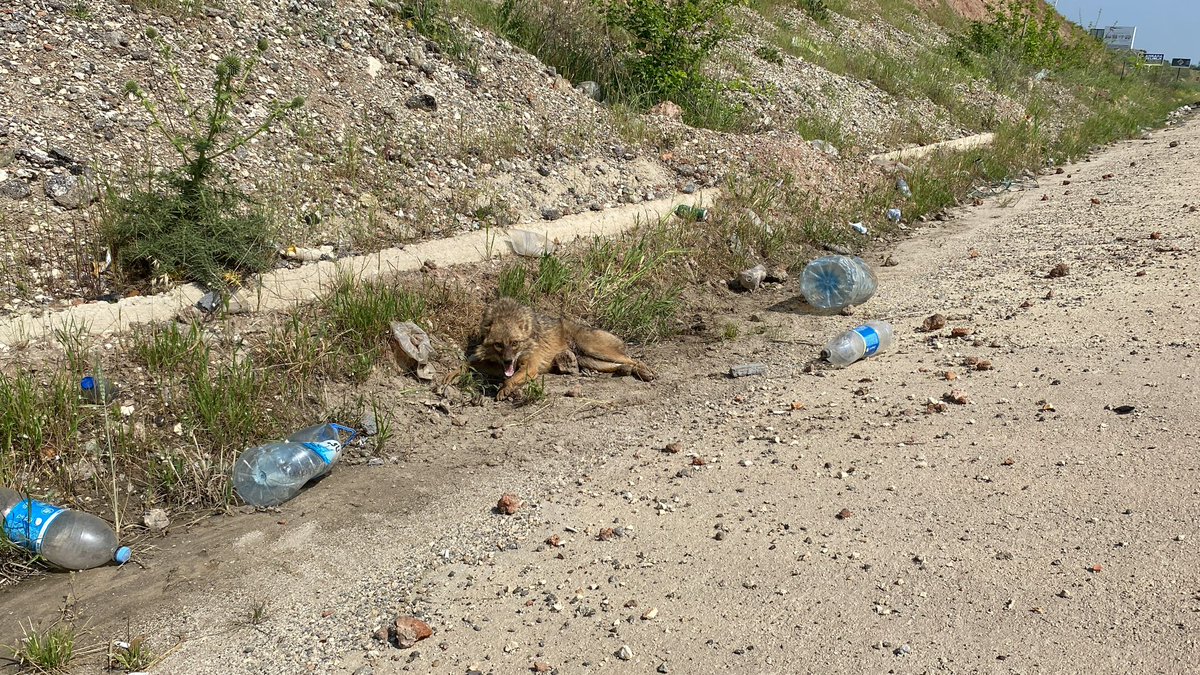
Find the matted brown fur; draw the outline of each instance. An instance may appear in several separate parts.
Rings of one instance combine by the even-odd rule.
[[[628,356],[624,342],[614,334],[563,318],[553,318],[533,312],[531,308],[511,298],[503,297],[496,300],[485,312],[478,332],[468,344],[466,368],[471,368],[488,374],[507,377],[496,398],[506,398],[527,382],[553,370],[569,371],[576,362],[580,368],[620,375],[631,375],[643,381],[650,381],[657,375],[644,364]]]

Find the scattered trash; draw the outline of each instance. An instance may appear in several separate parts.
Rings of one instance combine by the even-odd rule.
[[[1033,77],[1033,81],[1040,81],[1044,80],[1049,77],[1050,73],[1049,69],[1042,69],[1036,73]]]
[[[894,341],[893,327],[888,323],[881,321],[870,321],[863,325],[839,334],[822,351],[820,356],[836,368],[844,368],[860,360],[890,349]]]
[[[674,210],[675,215],[687,221],[700,222],[706,221],[708,217],[708,210],[704,208],[684,204],[680,204]]]
[[[279,252],[281,256],[290,259],[303,262],[314,262],[324,260],[336,260],[336,255],[334,252],[334,247],[330,245],[318,247],[305,247],[291,246],[284,249]]]
[[[738,365],[730,368],[729,375],[732,378],[737,378],[764,374],[767,367],[763,364],[755,363],[753,364]]]
[[[864,235],[868,235],[868,228],[861,222],[850,222],[850,227],[860,234]]]
[[[394,355],[400,365],[410,372],[414,372],[419,379],[429,381],[433,380],[435,375],[433,367],[429,362],[433,356],[433,350],[428,334],[413,322],[391,322],[391,342]]]
[[[240,456],[233,469],[232,480],[236,492],[248,504],[261,507],[278,505],[295,497],[306,483],[329,472],[340,456],[342,450],[358,433],[352,429],[333,422],[309,427],[296,432],[285,439],[250,448]],[[341,434],[349,434],[343,443]]]
[[[817,150],[833,157],[837,157],[839,154],[838,148],[829,142],[822,139],[815,139],[810,141],[810,145]]]
[[[498,501],[496,507],[496,511],[505,515],[511,515],[515,514],[522,504],[521,500],[516,495],[509,493],[505,493]]]
[[[760,264],[752,268],[743,271],[738,274],[737,281],[740,287],[747,291],[754,291],[761,285],[768,275],[768,270],[764,265]]]
[[[898,177],[896,181],[896,189],[906,198],[911,198],[912,194],[911,190],[905,179],[902,177]]]
[[[54,506],[50,504],[27,498],[11,488],[0,488],[0,513],[3,517],[3,530],[6,540],[31,552],[54,566],[68,570],[82,570],[97,567],[113,561],[121,565],[130,559],[131,549],[120,545],[117,535],[107,522],[92,514]]]
[[[89,403],[99,405],[107,405],[113,401],[119,392],[119,386],[98,375],[83,377],[80,384],[82,399]]]
[[[222,304],[222,298],[220,294],[215,291],[211,291],[200,297],[195,306],[205,313],[210,313],[215,312],[218,307]]]
[[[939,330],[945,327],[946,323],[946,318],[938,312],[925,319],[922,325],[924,331],[931,332]]]
[[[899,224],[902,218],[902,213],[900,209],[896,208],[889,208],[886,213],[886,218],[890,221]]]
[[[552,255],[556,250],[556,245],[546,235],[526,230],[514,229],[508,231],[510,242],[513,252],[517,255],[527,257],[540,257],[544,255]]]
[[[867,301],[876,292],[877,280],[872,268],[861,258],[856,256],[824,256],[808,263],[802,273],[800,286],[802,293],[809,304],[822,310],[839,309],[852,305],[857,306]]]

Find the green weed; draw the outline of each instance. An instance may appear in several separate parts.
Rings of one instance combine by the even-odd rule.
[[[138,99],[151,118],[151,125],[165,136],[182,163],[175,170],[149,173],[145,185],[136,186],[125,196],[109,185],[103,205],[102,233],[123,275],[139,281],[166,276],[224,289],[245,274],[265,270],[275,254],[268,240],[268,224],[262,212],[222,169],[217,160],[245,145],[304,104],[300,97],[287,102],[271,101],[266,117],[248,132],[239,132],[235,113],[247,92],[252,72],[269,46],[263,38],[247,60],[230,54],[217,63],[211,101],[205,106],[188,101],[172,46],[153,27],[145,31],[164,63],[165,74],[176,90],[172,98],[182,106],[186,124],[181,125],[169,120],[159,105],[136,81],[128,81],[125,91]]]
[[[529,302],[531,297],[527,282],[527,270],[523,262],[517,261],[504,267],[499,274],[498,283],[498,296],[503,297],[510,297],[525,303]]]
[[[22,667],[45,673],[60,673],[66,670],[75,656],[77,633],[73,627],[62,623],[57,623],[42,631],[35,631],[31,621],[28,628],[23,628],[24,635],[16,646],[9,648],[18,665]]]
[[[109,646],[108,657],[109,669],[118,669],[129,672],[147,671],[161,659],[151,648],[148,641],[143,637],[138,636],[125,642],[115,643]]]

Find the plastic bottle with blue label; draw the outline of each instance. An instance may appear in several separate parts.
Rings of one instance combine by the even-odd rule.
[[[822,351],[821,356],[836,368],[844,368],[864,358],[868,358],[891,348],[894,340],[893,328],[889,323],[881,321],[870,321],[865,324],[843,333],[834,338]]]
[[[801,275],[800,283],[801,291],[808,303],[821,310],[831,310],[860,305],[873,296],[877,287],[877,279],[874,272],[862,258],[856,256],[832,255],[814,259],[806,265]]]
[[[28,498],[9,488],[0,488],[0,511],[3,515],[4,534],[7,540],[29,551],[54,566],[69,570],[82,570],[96,567],[112,562],[123,564],[129,560],[131,552],[128,547],[120,546],[117,535],[106,521],[94,515],[63,508]]]
[[[278,505],[295,497],[306,483],[330,471],[343,449],[357,434],[353,429],[336,424],[322,424],[302,429],[285,439],[250,448],[240,456],[233,470],[232,481],[237,494],[248,504],[262,507]],[[342,434],[349,434],[343,441]]]

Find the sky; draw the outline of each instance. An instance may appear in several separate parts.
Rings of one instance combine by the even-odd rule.
[[[1168,62],[1172,58],[1191,58],[1194,64],[1200,62],[1200,3],[1196,0],[1056,0],[1046,0],[1051,5],[1057,4],[1058,11],[1067,19],[1087,27],[1094,22],[1096,27],[1105,27],[1115,25],[1137,27],[1133,47],[1152,53],[1164,53]]]

